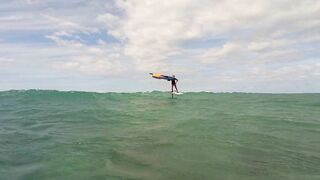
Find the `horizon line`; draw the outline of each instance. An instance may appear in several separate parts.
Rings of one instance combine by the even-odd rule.
[[[127,94],[134,93],[144,93],[161,92],[166,93],[171,91],[156,90],[148,91],[99,91],[81,90],[67,90],[49,89],[39,89],[33,88],[31,89],[16,89],[0,90],[0,92],[17,91],[48,91],[67,92],[75,92],[94,93],[129,93]],[[254,92],[236,91],[208,91],[205,90],[201,91],[181,91],[179,92],[188,93],[211,93],[215,94],[224,93],[235,93],[254,94],[320,94],[320,92]]]

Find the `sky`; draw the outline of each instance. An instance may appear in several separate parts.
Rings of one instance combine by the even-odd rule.
[[[170,90],[170,82],[151,78],[148,73],[153,72],[176,76],[179,80],[178,87],[181,91],[247,92],[278,93],[306,92],[311,93],[320,91],[320,0],[169,0],[51,0],[0,0],[0,90],[19,89],[43,89],[97,91],[101,92],[112,91],[128,92],[160,90]]]

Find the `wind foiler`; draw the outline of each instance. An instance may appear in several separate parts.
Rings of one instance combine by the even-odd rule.
[[[153,78],[157,79],[161,79],[169,81],[171,81],[171,83],[172,87],[171,85],[172,91],[171,89],[172,99],[174,94],[176,95],[180,95],[184,93],[182,93],[178,92],[178,90],[176,86],[176,81],[178,81],[178,79],[176,79],[174,75],[172,76],[165,75],[158,73],[149,73]],[[173,87],[175,87],[176,91],[173,91]]]

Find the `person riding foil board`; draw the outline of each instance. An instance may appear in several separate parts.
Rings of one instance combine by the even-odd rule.
[[[178,79],[174,77],[176,76],[174,75],[173,74],[171,81],[170,79],[171,83],[171,91],[173,94],[174,90],[173,92],[173,87],[175,87],[177,93],[179,93],[178,88],[177,90],[177,85],[176,85],[178,81]]]
[[[174,87],[176,91],[178,94],[179,92],[177,86],[178,79],[174,77],[176,76],[175,75],[169,76],[164,75],[156,73],[150,73],[148,74],[152,75],[153,78],[159,79],[163,79],[169,81],[171,81],[171,90],[172,94],[174,91]]]

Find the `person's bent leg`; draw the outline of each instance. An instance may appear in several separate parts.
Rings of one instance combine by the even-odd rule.
[[[177,88],[176,84],[174,85],[177,92],[179,92]]]

